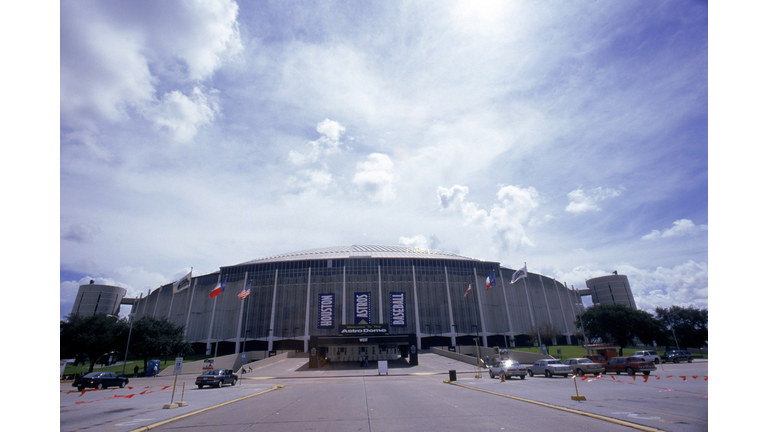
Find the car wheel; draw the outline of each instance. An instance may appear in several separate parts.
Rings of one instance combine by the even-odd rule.
[[[693,361],[692,357],[691,359],[688,359],[688,363],[692,363]]]
[[[489,371],[489,375],[491,379],[495,378],[493,373],[490,369]]]
[[[633,376],[635,375],[635,371],[630,367],[628,367],[627,366],[626,371],[629,376]]]
[[[522,380],[523,380],[527,377],[525,375],[521,375],[518,377]]]
[[[599,373],[594,373],[595,378],[596,377],[600,375]]]
[[[218,381],[216,385],[217,388],[221,388],[222,386],[222,381]]]
[[[650,371],[643,371],[643,373],[646,377],[647,376],[650,374]]]
[[[120,384],[120,388],[125,388],[126,384],[125,380],[124,382],[123,380]]]
[[[198,387],[199,389],[203,389],[201,388],[205,387],[201,384],[199,384]]]
[[[654,363],[656,364],[659,364],[660,362],[660,360],[658,359],[654,359]]]
[[[679,363],[679,359],[676,358],[672,361],[675,363]]]
[[[83,391],[84,389],[84,387],[77,387],[78,391]]]
[[[532,371],[532,370],[529,369],[527,372],[530,377],[533,377],[534,375]]]
[[[584,372],[580,368],[576,370],[577,375],[580,376],[584,376]]]
[[[235,378],[231,384],[233,386],[235,386],[237,382],[237,378],[236,380]]]
[[[545,375],[547,378],[551,378],[552,377],[552,373],[548,370],[545,370]]]
[[[100,389],[99,390],[104,388],[104,385],[102,383],[98,383],[96,386],[96,389]]]

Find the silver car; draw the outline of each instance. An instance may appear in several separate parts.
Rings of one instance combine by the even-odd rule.
[[[594,374],[595,377],[605,372],[605,368],[602,364],[596,363],[589,359],[585,358],[572,358],[566,360],[565,364],[569,366],[574,374],[581,376],[588,374]]]
[[[568,377],[571,372],[571,368],[557,359],[539,359],[527,369],[528,375],[532,377],[537,374],[539,375],[543,374],[547,377],[551,377],[557,375],[565,377]]]
[[[509,359],[510,360],[502,360],[490,366],[489,371],[490,378],[494,378],[504,373],[505,377],[509,378],[516,376],[524,380],[526,376],[526,368],[519,363],[518,361]]]

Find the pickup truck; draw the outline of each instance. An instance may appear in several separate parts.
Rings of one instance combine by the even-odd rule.
[[[629,357],[614,357],[608,360],[608,362],[604,364],[606,371],[606,373],[613,372],[618,375],[622,372],[626,372],[628,375],[632,376],[641,371],[645,375],[649,375],[651,371],[657,370],[653,362],[646,361],[641,357],[635,357],[631,356]]]
[[[663,363],[669,362],[678,363],[682,360],[684,360],[690,363],[693,361],[693,357],[689,351],[685,350],[669,350],[660,358]]]

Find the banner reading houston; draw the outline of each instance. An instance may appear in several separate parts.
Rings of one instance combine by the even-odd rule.
[[[318,296],[318,329],[334,328],[334,293],[320,293]]]

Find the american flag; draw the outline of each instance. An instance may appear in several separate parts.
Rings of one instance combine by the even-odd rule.
[[[244,300],[250,293],[250,283],[247,287],[247,289],[245,289],[238,294],[238,298],[241,300]]]

